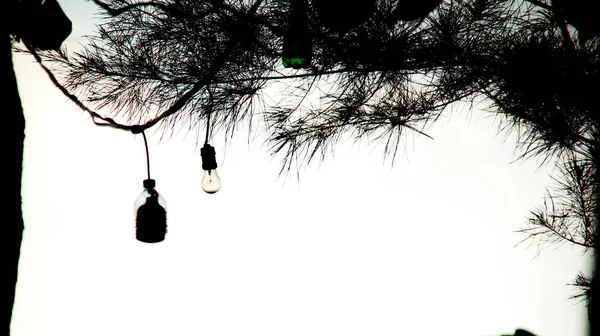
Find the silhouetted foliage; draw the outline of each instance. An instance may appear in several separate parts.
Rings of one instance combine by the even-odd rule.
[[[532,213],[532,217],[529,220],[529,227],[521,230],[530,239],[537,241],[541,246],[545,243],[554,244],[560,244],[569,243],[581,246],[586,251],[594,247],[595,221],[595,211],[596,203],[595,198],[596,186],[595,186],[593,165],[588,160],[577,158],[574,154],[569,157],[562,157],[558,167],[559,171],[558,177],[553,180],[557,183],[553,189],[548,191],[544,205]]]
[[[376,0],[371,0],[355,1],[353,4],[343,0],[313,0],[312,2],[318,23],[322,26],[340,34],[344,34],[355,28],[369,19],[376,9]]]
[[[434,9],[438,7],[442,0],[422,0],[418,1],[410,0],[398,0],[396,3],[396,7],[394,8],[393,13],[394,18],[400,20],[409,21],[414,20],[423,19],[429,15]]]
[[[598,122],[595,89],[600,87],[599,30],[588,4],[592,2],[559,0],[495,0],[430,1],[384,0],[359,2],[312,0],[307,14],[312,48],[311,68],[298,70],[285,69],[281,63],[282,38],[289,27],[289,3],[275,0],[238,1],[228,0],[156,0],[145,2],[129,0],[92,0],[103,10],[104,20],[83,50],[72,54],[51,52],[40,53],[44,60],[51,62],[63,85],[91,107],[105,110],[108,116],[92,115],[97,123],[138,133],[157,124],[167,133],[178,127],[205,127],[207,120],[230,137],[242,121],[260,120],[265,125],[272,154],[283,154],[282,172],[328,154],[338,142],[348,138],[369,139],[381,144],[386,155],[394,156],[407,131],[426,136],[426,127],[437,120],[451,104],[462,101],[486,100],[491,112],[502,116],[502,130],[517,134],[523,159],[536,156],[556,160],[561,169],[557,188],[550,190],[543,207],[534,211],[523,233],[537,243],[571,243],[595,250],[599,215]],[[264,99],[271,84],[283,85],[286,99],[270,104]],[[575,282],[589,295],[587,277],[580,274]]]

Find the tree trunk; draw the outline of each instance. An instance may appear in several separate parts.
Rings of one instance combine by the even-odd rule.
[[[588,307],[589,335],[591,336],[600,335],[600,328],[598,327],[597,304],[594,298],[597,294],[598,276],[599,276],[598,267],[600,259],[599,251],[600,241],[598,238],[598,230],[600,226],[600,121],[597,120],[594,125],[593,136],[595,139],[595,143],[590,149],[594,170],[594,184],[593,195],[595,203],[595,220],[592,224],[596,226],[592,229],[593,248],[592,252],[594,256],[594,263],[592,271],[592,279],[587,298]]]
[[[3,151],[2,164],[4,175],[2,192],[4,194],[1,201],[3,226],[6,230],[2,235],[3,239],[2,245],[6,247],[3,251],[3,258],[2,275],[4,286],[2,301],[2,318],[4,326],[2,335],[10,335],[10,328],[14,303],[20,253],[24,227],[21,203],[21,185],[23,161],[23,151],[25,132],[25,121],[12,61],[12,43],[9,36],[8,48],[5,52],[6,64],[4,77],[6,81],[3,106],[5,110],[2,114],[3,129],[0,133],[3,139],[2,143],[4,147]]]
[[[589,336],[600,335],[600,329],[598,326],[597,305],[594,298],[597,294],[598,279],[599,275],[598,268],[600,264],[600,242],[598,229],[600,228],[600,127],[600,123],[596,125],[595,134],[596,141],[595,148],[593,148],[593,155],[595,171],[595,187],[594,191],[596,200],[595,218],[596,220],[594,224],[596,227],[592,230],[593,234],[594,246],[593,252],[594,256],[594,264],[592,272],[592,281],[590,285],[590,291],[588,295],[588,307],[589,329]]]

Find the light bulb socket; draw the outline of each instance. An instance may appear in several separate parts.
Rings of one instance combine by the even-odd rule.
[[[201,148],[202,168],[204,170],[213,170],[217,168],[216,155],[214,147],[208,144],[206,144]]]
[[[155,188],[155,180],[153,179],[147,179],[143,181],[143,187],[146,189],[151,189]]]

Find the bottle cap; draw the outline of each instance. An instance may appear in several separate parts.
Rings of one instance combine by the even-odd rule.
[[[155,180],[153,179],[147,179],[143,181],[143,186],[146,190],[147,189],[155,188]]]

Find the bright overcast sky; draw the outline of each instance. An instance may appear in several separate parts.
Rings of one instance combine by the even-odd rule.
[[[525,224],[526,216],[540,204],[553,166],[538,167],[538,161],[509,164],[515,159],[514,138],[497,135],[497,121],[480,111],[456,113],[438,123],[430,132],[435,140],[409,137],[394,165],[382,160],[382,147],[340,145],[335,156],[300,171],[300,179],[279,177],[279,160],[270,158],[259,136],[248,144],[244,129],[229,144],[217,135],[214,140],[223,188],[218,194],[207,195],[200,189],[201,162],[194,132],[159,141],[160,134],[149,134],[152,176],[168,204],[169,231],[164,243],[146,244],[135,241],[133,203],[145,177],[145,157],[143,139],[126,132],[98,127],[54,88],[31,57],[19,54],[14,61],[27,121],[23,181],[25,231],[11,336],[222,336],[366,336],[411,335],[482,336],[508,334],[519,326],[542,336],[586,336],[586,305],[567,298],[575,292],[568,284],[580,269],[589,270],[589,259],[571,245],[542,249],[538,257],[536,246],[516,245],[524,236],[514,232]],[[69,43],[85,42],[80,36],[92,32],[94,6],[82,0],[61,0],[61,4],[75,25]]]

